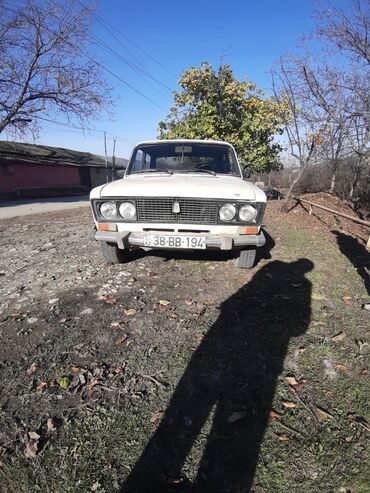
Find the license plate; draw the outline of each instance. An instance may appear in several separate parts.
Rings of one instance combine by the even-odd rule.
[[[152,247],[165,248],[197,249],[206,249],[206,237],[204,236],[178,235],[180,236],[170,235],[157,235],[149,234],[144,236],[144,246]]]

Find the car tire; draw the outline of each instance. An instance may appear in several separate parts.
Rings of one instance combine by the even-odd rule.
[[[249,269],[253,267],[255,264],[256,252],[256,248],[248,248],[250,249],[241,250],[240,253],[239,257],[236,261],[236,267],[245,269]]]
[[[125,251],[118,248],[117,245],[103,241],[98,242],[100,243],[101,252],[105,261],[108,263],[115,264],[123,263],[125,260],[126,254],[125,256]]]

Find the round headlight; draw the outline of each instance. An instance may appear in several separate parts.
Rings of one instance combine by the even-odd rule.
[[[129,202],[123,202],[119,207],[119,213],[122,217],[123,219],[127,220],[131,220],[135,218],[136,214],[136,209],[133,203]]]
[[[102,216],[106,219],[112,219],[116,218],[117,214],[117,208],[115,203],[113,202],[103,202],[100,206],[100,212]]]
[[[245,222],[249,222],[254,220],[257,214],[257,212],[256,208],[251,205],[243,205],[239,210],[239,217],[241,221]]]
[[[236,209],[234,205],[226,203],[227,204],[222,205],[219,210],[219,216],[222,221],[230,221],[235,217],[236,213]]]

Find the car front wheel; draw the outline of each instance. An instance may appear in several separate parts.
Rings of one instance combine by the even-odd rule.
[[[108,263],[116,264],[123,263],[125,260],[126,254],[125,250],[122,250],[117,247],[117,245],[110,243],[102,241],[99,241],[101,250],[104,260]]]
[[[249,249],[242,250],[240,251],[240,255],[238,259],[236,261],[236,266],[239,268],[248,269],[252,268],[255,264],[256,252],[256,248],[247,248]]]

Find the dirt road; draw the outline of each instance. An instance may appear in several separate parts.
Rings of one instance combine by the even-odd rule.
[[[370,429],[367,421],[369,316],[360,306],[367,298],[366,270],[358,269],[367,258],[362,244],[340,229],[332,232],[320,220],[297,209],[282,215],[279,203],[269,203],[266,219],[267,230],[273,239],[262,253],[257,267],[249,271],[236,270],[229,255],[142,253],[131,254],[129,263],[117,266],[103,264],[97,245],[87,240],[91,223],[89,210],[82,208],[1,221],[0,300],[0,491],[5,492],[115,492],[165,491],[232,492],[339,491],[340,487],[358,493],[366,491],[366,437]]]
[[[82,196],[73,196],[42,199],[23,199],[0,201],[0,220],[23,216],[33,214],[39,214],[48,212],[52,212],[89,206],[89,198],[86,194]]]

